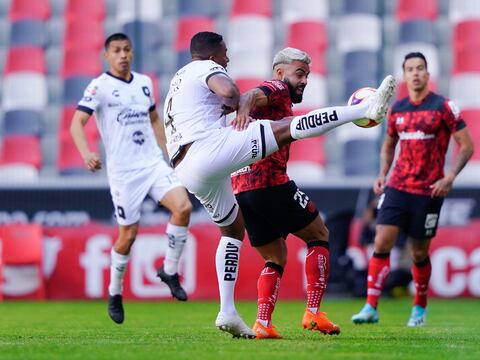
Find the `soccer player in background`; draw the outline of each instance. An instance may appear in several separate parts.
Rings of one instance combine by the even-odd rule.
[[[451,189],[455,178],[467,163],[473,152],[473,141],[456,105],[451,101],[429,90],[428,84],[429,76],[426,57],[420,51],[406,54],[403,64],[403,76],[408,88],[408,97],[397,101],[392,107],[389,115],[387,133],[381,149],[380,172],[373,186],[374,193],[381,196],[379,202],[374,251],[368,267],[368,287],[366,304],[359,313],[352,316],[352,321],[357,324],[379,322],[377,307],[383,286],[390,269],[390,252],[400,231],[406,232],[411,243],[412,273],[416,291],[410,318],[407,325],[411,327],[423,326],[426,322],[427,291],[431,272],[429,253],[430,244],[436,233],[440,210],[444,199]],[[454,138],[460,150],[450,170],[444,175],[444,164],[450,136]],[[386,179],[394,159],[396,145],[400,140],[400,151],[395,165],[390,173],[388,183]]]
[[[234,302],[234,290],[237,277],[240,251],[245,231],[243,219],[232,189],[230,173],[263,158],[296,139],[318,136],[342,124],[361,118],[382,119],[388,108],[387,103],[395,90],[395,80],[389,75],[377,90],[366,102],[354,106],[336,107],[315,110],[304,116],[290,117],[278,121],[260,120],[253,122],[243,131],[236,131],[232,126],[226,126],[225,114],[239,107],[240,92],[225,70],[229,60],[225,43],[221,35],[211,32],[200,32],[192,37],[190,49],[192,61],[177,71],[170,84],[164,107],[164,122],[167,139],[167,147],[171,163],[175,168],[181,182],[203,205],[213,220],[220,228],[221,236],[216,254],[216,266],[220,297],[220,310],[215,323],[219,329],[231,333],[234,337],[255,338],[256,334],[237,313]]]
[[[130,252],[138,231],[141,205],[147,194],[160,204],[172,212],[166,228],[169,244],[163,265],[158,271],[158,275],[169,287],[173,296],[180,300],[187,301],[187,294],[181,286],[178,277],[178,263],[187,238],[187,231],[192,207],[185,189],[178,180],[174,171],[165,160],[166,153],[164,128],[157,112],[153,96],[151,79],[145,75],[131,71],[133,56],[132,44],[128,37],[120,32],[108,37],[105,42],[105,58],[109,65],[109,71],[92,80],[79,103],[71,124],[71,135],[88,169],[93,172],[100,169],[102,165],[98,154],[90,151],[84,128],[93,112],[95,112],[97,125],[106,150],[108,178],[117,221],[119,225],[119,235],[111,251],[111,259],[108,312],[113,321],[120,324],[124,321],[124,311],[122,301],[122,283]]]
[[[272,322],[272,315],[278,295],[281,280],[287,259],[286,236],[291,233],[302,239],[306,243],[308,250],[305,261],[305,268],[307,283],[307,306],[302,321],[303,328],[320,331],[327,334],[340,334],[340,328],[329,320],[324,312],[320,312],[320,304],[326,289],[329,271],[329,254],[328,231],[315,206],[306,194],[299,190],[294,181],[290,180],[287,173],[287,165],[290,145],[288,144],[261,160],[243,168],[232,174],[232,183],[234,192],[244,218],[246,228],[251,243],[265,260],[265,265],[258,278],[258,304],[257,319],[253,328],[258,338],[281,338]],[[243,129],[251,118],[278,120],[293,115],[292,104],[301,102],[310,70],[311,59],[307,53],[293,48],[285,48],[275,55],[273,61],[273,80],[266,81],[241,96],[237,117],[232,123],[235,128]]]

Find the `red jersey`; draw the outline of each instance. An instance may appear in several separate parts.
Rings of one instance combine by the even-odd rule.
[[[392,171],[387,186],[403,191],[416,194],[427,195],[431,194],[430,186],[444,176],[445,155],[447,151],[451,134],[465,127],[465,122],[461,119],[459,110],[452,102],[440,95],[430,92],[420,103],[413,103],[408,97],[398,101],[392,106],[388,121],[388,135],[400,140],[400,151],[395,165]]]
[[[290,181],[286,171],[290,145],[289,144],[282,147],[277,151],[261,160],[243,168],[232,174],[232,185],[235,194],[256,189],[280,185]],[[282,81],[276,80],[270,80],[262,83],[258,87],[268,97],[268,105],[251,109],[250,116],[255,119],[261,119],[278,120],[293,115],[292,108],[292,103],[287,84]]]

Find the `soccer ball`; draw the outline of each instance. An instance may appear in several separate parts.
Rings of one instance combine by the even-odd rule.
[[[348,105],[355,105],[360,103],[364,101],[367,97],[376,92],[376,89],[369,87],[364,87],[355,91],[350,97],[348,101]],[[353,123],[356,125],[363,128],[368,128],[373,127],[378,125],[383,121],[376,121],[371,119],[364,118],[353,121]]]

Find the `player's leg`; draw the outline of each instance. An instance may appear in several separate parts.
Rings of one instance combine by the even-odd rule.
[[[183,301],[187,301],[187,295],[180,283],[178,273],[178,264],[186,242],[187,240],[188,226],[192,209],[192,205],[189,199],[186,191],[179,181],[174,171],[164,163],[163,165],[160,174],[149,192],[150,196],[166,208],[171,212],[171,216],[166,228],[166,233],[169,239],[169,243],[163,265],[157,270],[157,275],[162,281],[168,285],[173,296],[179,300]]]

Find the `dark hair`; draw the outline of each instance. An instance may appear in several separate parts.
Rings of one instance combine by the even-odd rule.
[[[423,53],[419,52],[411,52],[407,54],[406,54],[404,58],[404,60],[402,64],[402,69],[405,70],[405,63],[408,59],[415,58],[420,58],[424,61],[425,65],[425,68],[428,69],[427,62],[427,61]]]
[[[130,39],[129,38],[126,34],[122,33],[115,33],[111,35],[105,40],[104,47],[106,51],[112,41],[125,40],[129,41],[131,43]]]
[[[207,59],[211,56],[217,51],[219,47],[221,42],[223,41],[223,37],[217,33],[204,31],[206,32],[200,32],[194,35],[191,40],[190,47],[190,52],[192,57],[198,57],[203,59]]]

